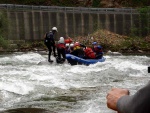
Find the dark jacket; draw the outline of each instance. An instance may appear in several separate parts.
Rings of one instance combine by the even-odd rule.
[[[45,45],[50,45],[54,46],[55,44],[54,38],[54,34],[51,32],[47,33],[46,32],[46,36],[44,41]]]
[[[84,56],[84,52],[80,47],[79,49],[73,50],[70,54],[74,55],[78,57],[83,58]]]

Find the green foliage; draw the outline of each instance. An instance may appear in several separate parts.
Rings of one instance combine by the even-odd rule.
[[[74,2],[71,0],[63,0],[63,3],[62,1],[60,5],[63,6],[71,6],[69,7],[76,5],[72,3]]]
[[[5,40],[1,35],[0,38],[0,47],[4,48],[2,49],[7,49],[9,46],[9,41]]]
[[[76,6],[80,6],[84,7],[85,5],[82,3],[86,1],[86,0],[80,2],[79,0],[0,0],[0,4],[19,4],[34,5],[47,5],[62,6],[68,6],[72,7],[71,6],[75,7]],[[118,0],[118,3],[124,7],[137,7],[148,6],[150,4],[150,0]],[[90,6],[95,7],[101,7],[101,3],[100,5],[101,0],[93,0],[92,5]]]
[[[150,7],[145,7],[138,9],[138,10],[140,14],[140,19],[141,23],[140,23],[142,28],[141,29],[142,34],[147,35],[149,35],[150,33]]]
[[[141,14],[144,13],[145,14],[150,13],[150,7],[142,7],[144,8],[139,8],[138,10]]]
[[[0,14],[0,36],[4,36],[6,33],[8,22],[6,17],[6,13],[5,13],[1,11]]]
[[[140,30],[141,33],[140,29],[134,26],[132,26],[131,29],[130,37],[136,37],[140,34],[138,34]]]
[[[56,6],[60,4],[59,0],[51,0],[51,3],[56,5]]]
[[[144,8],[139,8],[138,11],[140,15],[139,14],[139,18],[136,19],[139,19],[138,25],[140,26],[137,26],[133,25],[131,29],[130,37],[135,37],[139,36],[139,35],[144,37],[145,36],[150,35],[150,7],[142,7]]]
[[[149,3],[150,5],[150,1],[148,0],[132,0],[131,4],[132,2],[132,6],[137,6],[141,7],[144,6],[148,6]]]
[[[7,25],[8,21],[7,21],[5,13],[4,14],[1,10],[0,15],[0,47],[3,47],[4,49],[8,48],[9,42],[6,40],[4,38],[5,35],[7,30],[5,29],[7,29]]]
[[[72,0],[51,0],[51,4],[58,6],[66,6],[71,7],[76,6],[76,1]]]
[[[0,3],[16,4],[33,5],[47,5],[62,6],[76,6],[76,1],[72,0],[16,0],[12,1],[6,0],[1,0]]]
[[[11,0],[13,1],[7,0],[1,0],[0,3],[11,4],[28,4],[32,5],[30,4],[35,5],[40,5],[46,2],[48,0]]]
[[[92,7],[99,7],[100,5],[100,1],[102,0],[93,0]]]
[[[137,51],[138,50],[142,50],[150,48],[149,42],[145,41],[143,38],[135,37],[130,37],[124,41],[121,45],[122,50],[123,49]]]

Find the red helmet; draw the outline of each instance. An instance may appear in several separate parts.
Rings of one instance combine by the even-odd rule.
[[[74,46],[80,46],[79,42],[75,42]]]

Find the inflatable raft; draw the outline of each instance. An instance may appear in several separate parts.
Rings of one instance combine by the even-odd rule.
[[[102,57],[101,59],[86,59],[80,58],[76,56],[70,54],[66,54],[66,58],[70,64],[76,65],[73,63],[75,62],[81,64],[87,65],[94,64],[98,62],[104,62],[106,58]]]

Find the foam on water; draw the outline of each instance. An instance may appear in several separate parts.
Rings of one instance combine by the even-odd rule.
[[[47,55],[41,55],[37,53],[31,52],[29,53],[15,54],[3,56],[0,56],[0,101],[4,102],[0,106],[0,110],[8,108],[14,108],[18,107],[27,106],[39,107],[43,106],[49,109],[52,101],[39,101],[39,104],[37,106],[37,102],[33,101],[42,98],[51,98],[56,96],[67,95],[71,96],[74,95],[78,97],[85,95],[87,99],[83,99],[77,101],[75,105],[72,105],[72,109],[70,113],[107,113],[112,113],[112,111],[107,108],[105,103],[106,99],[107,91],[112,87],[124,87],[128,88],[133,92],[142,85],[147,82],[149,77],[147,71],[147,64],[150,64],[150,57],[144,56],[106,56],[106,61],[87,66],[83,65],[70,66],[70,65],[66,63],[57,65],[55,61],[51,64],[47,62]],[[60,101],[60,106],[55,107],[61,109],[62,104],[67,104]],[[69,111],[65,111],[64,113],[69,113]],[[56,59],[53,56],[52,59]],[[74,92],[72,95],[72,90]],[[59,112],[63,112],[63,110]]]

